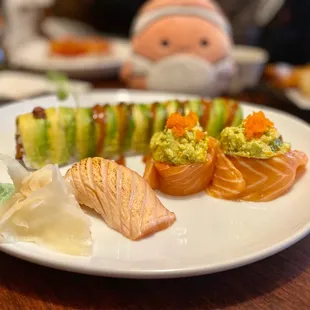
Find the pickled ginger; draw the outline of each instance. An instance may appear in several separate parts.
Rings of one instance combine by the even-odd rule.
[[[0,205],[0,242],[7,242],[11,243],[20,242],[32,242],[52,250],[71,255],[88,256],[91,254],[92,246],[92,241],[90,227],[90,220],[81,209],[73,194],[69,185],[63,178],[57,165],[48,165],[37,171],[30,173],[23,168],[16,160],[0,157],[7,166],[9,174],[15,186],[15,191],[10,199]]]

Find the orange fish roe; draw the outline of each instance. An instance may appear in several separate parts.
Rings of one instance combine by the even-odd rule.
[[[198,121],[198,117],[195,113],[191,112],[187,115],[183,116],[179,113],[173,113],[168,119],[166,124],[166,128],[168,129],[172,129],[173,134],[178,137],[183,137],[186,133],[186,129],[191,129],[195,127],[197,125]]]
[[[196,140],[198,141],[202,140],[205,136],[205,133],[201,131],[196,131]]]
[[[252,114],[247,117],[244,122],[245,134],[246,138],[249,140],[253,138],[259,138],[266,132],[268,128],[273,127],[274,125],[270,120],[266,118],[264,113],[261,111]]]

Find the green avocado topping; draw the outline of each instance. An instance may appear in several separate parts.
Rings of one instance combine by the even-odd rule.
[[[272,126],[267,127],[265,131],[258,137],[253,137],[250,139],[247,138],[245,132],[245,119],[240,126],[236,127],[228,127],[224,129],[221,133],[220,138],[221,147],[226,155],[230,155],[250,158],[263,159],[267,159],[288,152],[291,148],[290,144],[284,142],[282,137],[278,130]]]
[[[207,134],[202,132],[197,120],[196,126],[191,128],[183,128],[182,134],[176,134],[175,128],[166,128],[161,132],[155,133],[151,140],[150,147],[154,161],[175,165],[185,165],[195,163],[202,163],[207,161],[208,143]],[[181,115],[178,117],[182,118]]]

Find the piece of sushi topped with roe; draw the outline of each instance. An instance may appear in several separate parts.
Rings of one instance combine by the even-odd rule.
[[[207,161],[208,141],[207,133],[202,131],[202,129],[199,125],[199,121],[197,115],[191,111],[188,115],[184,116],[178,113],[174,113],[169,117],[164,130],[154,134],[149,145],[152,153],[153,159],[159,162],[175,165],[181,165],[195,163],[203,163]]]
[[[262,111],[255,112],[250,115],[237,127],[228,127],[223,130],[220,136],[221,147],[225,154],[243,157],[261,159],[267,159],[288,152],[292,148],[290,144],[284,142],[281,134],[275,127],[273,122],[268,119]]]
[[[206,132],[203,132],[199,124],[197,115],[193,112],[183,117],[179,112],[171,115],[168,119],[164,130],[154,135],[151,140],[150,145],[151,154],[147,161],[144,176],[153,189],[157,189],[166,194],[174,196],[184,196],[197,193],[206,189],[211,180],[215,165],[216,151],[219,145],[218,141],[211,137],[208,137]]]
[[[274,123],[266,117],[264,113],[261,111],[250,115],[244,120],[240,126],[227,128],[222,131],[220,139],[220,147],[217,152],[216,168],[210,185],[207,190],[208,194],[216,198],[257,202],[264,202],[273,200],[280,197],[290,190],[294,183],[298,173],[305,168],[308,162],[308,157],[304,152],[297,150],[292,150],[290,144],[283,141],[281,134],[276,128]]]

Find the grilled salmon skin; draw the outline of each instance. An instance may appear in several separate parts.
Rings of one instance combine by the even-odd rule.
[[[147,182],[135,172],[127,168],[112,161],[96,157],[98,158],[87,158],[76,164],[67,172],[65,178],[71,185],[77,199],[80,204],[93,209],[100,214],[108,226],[132,240],[138,240],[167,228],[173,224],[176,220],[175,214],[171,212],[164,207]]]

